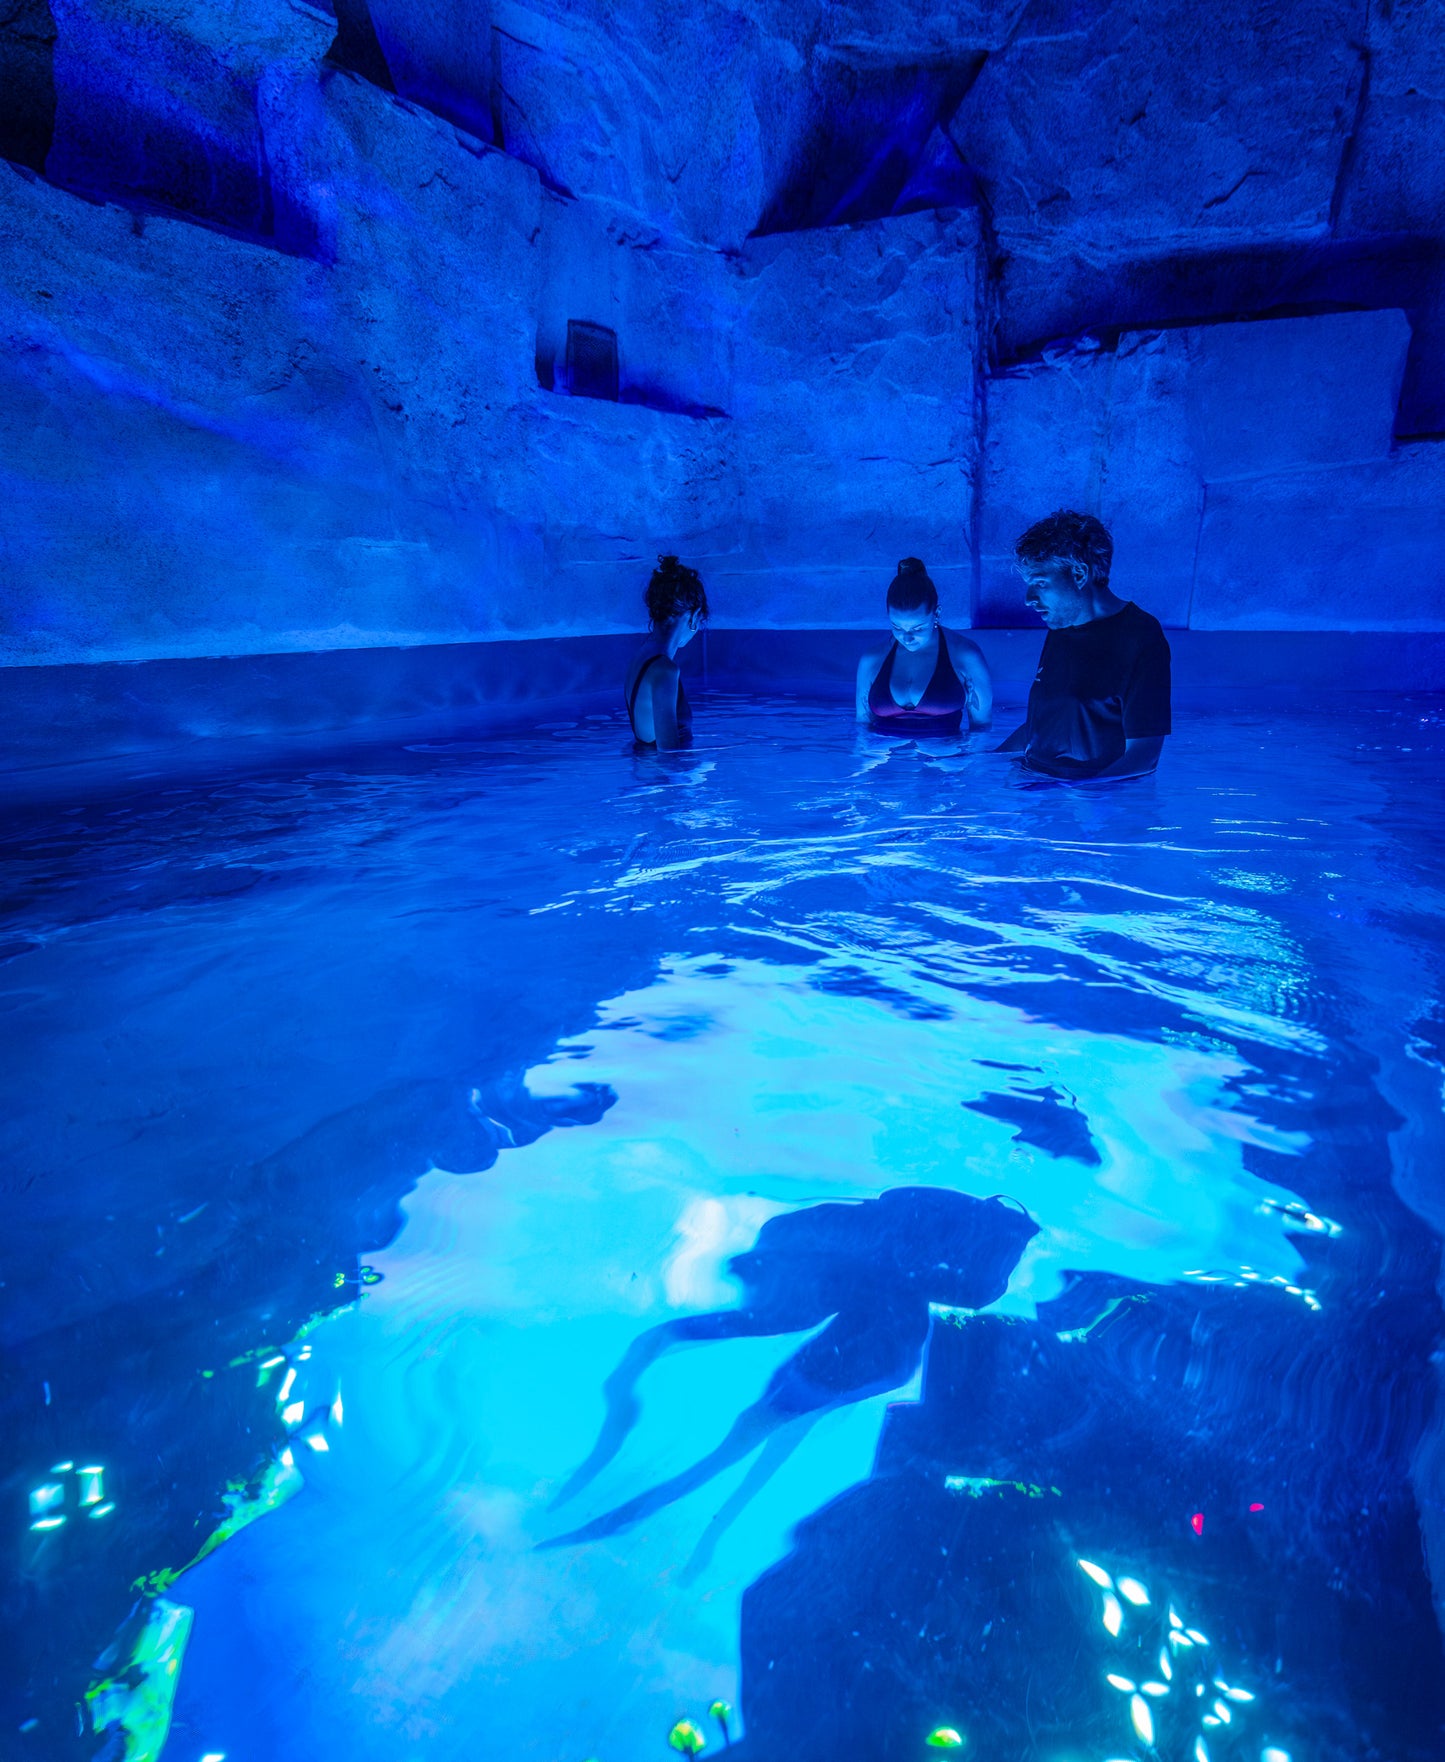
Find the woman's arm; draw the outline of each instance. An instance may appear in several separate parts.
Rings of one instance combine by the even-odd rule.
[[[872,719],[868,701],[871,688],[882,665],[885,652],[871,651],[861,657],[857,670],[855,696],[855,715],[857,722],[863,725],[869,725]]]
[[[680,673],[676,663],[665,656],[650,667],[645,684],[649,694],[652,711],[655,743],[658,749],[675,749],[685,744],[686,729],[680,724],[678,714],[678,698],[680,687]]]
[[[948,654],[956,672],[965,687],[970,730],[990,727],[992,722],[993,692],[991,676],[987,661],[980,647],[969,638],[960,633],[944,630],[942,634],[947,645]]]

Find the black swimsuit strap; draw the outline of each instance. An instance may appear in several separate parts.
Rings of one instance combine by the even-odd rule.
[[[629,720],[635,735],[635,705],[645,675],[654,662],[666,658],[660,651],[647,658],[639,669],[627,700],[627,709]]]
[[[944,631],[940,628],[938,634],[939,652],[934,671],[924,695],[939,681],[940,670],[945,669],[949,678],[966,693],[967,689],[954,666]]]
[[[940,680],[940,671],[946,669],[946,673],[960,689],[965,689],[954,667],[943,631],[938,629],[938,650],[933,671],[916,706],[901,705],[891,692],[891,680],[894,660],[899,648],[896,639],[892,642],[870,690],[870,701],[875,691],[892,702],[896,708],[906,711],[919,710],[936,684],[946,688],[946,680]]]

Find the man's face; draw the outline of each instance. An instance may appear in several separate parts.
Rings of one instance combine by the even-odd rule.
[[[1050,559],[1043,562],[1029,562],[1022,565],[1026,604],[1038,615],[1049,629],[1061,629],[1088,622],[1091,610],[1088,593],[1089,571],[1080,563],[1063,559]]]
[[[936,613],[924,609],[904,610],[893,608],[889,614],[892,634],[899,647],[909,652],[916,652],[926,647],[931,637],[936,621]]]

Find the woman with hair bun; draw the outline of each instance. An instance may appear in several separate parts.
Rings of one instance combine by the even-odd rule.
[[[675,656],[707,621],[708,603],[698,572],[682,564],[675,555],[661,556],[644,595],[649,617],[649,635],[629,667],[625,688],[626,703],[634,737],[640,744],[665,749],[681,747],[691,736],[691,714]]]
[[[886,603],[893,639],[891,646],[864,654],[857,670],[856,719],[879,733],[929,737],[946,736],[990,725],[992,713],[992,683],[987,663],[978,645],[962,634],[945,629],[940,622],[937,591],[919,558],[904,558],[888,590]]]

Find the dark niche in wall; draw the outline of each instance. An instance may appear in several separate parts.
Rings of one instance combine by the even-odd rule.
[[[565,384],[563,388],[572,395],[618,402],[620,387],[618,348],[616,333],[609,328],[585,321],[568,320],[564,362]]]
[[[545,390],[563,395],[644,407],[696,419],[726,417],[726,410],[681,396],[645,371],[624,373],[616,331],[591,321],[567,320],[566,343],[560,351],[539,332],[535,361],[538,382]]]
[[[385,91],[395,93],[396,87],[366,0],[335,0],[337,34],[325,58],[334,65],[358,75]]]
[[[0,19],[0,157],[42,173],[53,139],[56,105],[53,64],[57,30],[48,0],[17,0]]]

